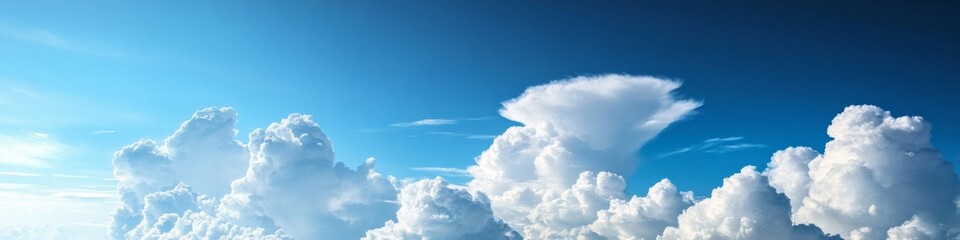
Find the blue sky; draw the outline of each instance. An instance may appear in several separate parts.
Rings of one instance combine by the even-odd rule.
[[[98,1],[14,2],[0,4],[0,142],[33,144],[40,147],[35,163],[0,164],[0,183],[41,185],[63,193],[71,189],[96,197],[113,190],[110,160],[114,151],[141,138],[163,140],[196,110],[211,106],[231,106],[239,112],[239,139],[246,142],[246,134],[295,112],[311,114],[333,141],[338,160],[355,167],[368,157],[377,158],[377,171],[402,178],[432,177],[438,173],[413,170],[419,167],[465,168],[509,126],[519,125],[497,115],[501,102],[519,96],[527,87],[574,76],[613,73],[654,76],[684,81],[677,94],[704,102],[695,115],[669,127],[637,152],[643,160],[636,173],[627,179],[630,193],[640,194],[662,178],[669,178],[681,189],[704,195],[721,184],[721,179],[750,164],[763,168],[773,152],[784,147],[802,145],[822,150],[830,120],[850,104],[874,104],[899,115],[919,115],[934,125],[932,141],[950,162],[960,158],[960,114],[955,109],[960,88],[960,20],[955,3],[951,6],[880,4],[697,4],[666,2],[626,5],[582,2],[520,3],[500,1],[460,3],[434,1],[391,3],[347,2],[259,5],[252,2],[210,3],[142,3]],[[451,176],[449,181],[462,184],[470,178]]]

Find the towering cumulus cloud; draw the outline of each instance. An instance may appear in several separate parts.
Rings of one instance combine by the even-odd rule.
[[[242,176],[247,164],[246,158],[247,152],[240,143],[235,140],[237,113],[231,108],[208,108],[196,112],[191,119],[183,123],[173,135],[167,138],[163,146],[158,146],[153,140],[142,140],[124,147],[113,155],[114,176],[119,180],[118,191],[124,205],[114,213],[110,226],[112,238],[122,238],[123,234],[140,224],[144,205],[143,200],[150,193],[171,189],[181,181],[196,186],[201,193],[213,196],[219,196],[229,191],[229,183],[234,179]]]
[[[392,203],[396,197],[396,191],[390,180],[373,171],[374,159],[369,159],[354,171],[335,161],[332,143],[308,115],[292,114],[281,122],[272,124],[264,130],[258,129],[249,134],[250,167],[245,176],[233,182],[232,192],[223,199],[222,214],[246,222],[258,222],[262,219],[272,219],[290,235],[302,239],[341,239],[358,238],[368,229],[373,228],[392,218],[398,207]]]
[[[826,133],[834,139],[827,143],[824,154],[820,155],[807,148],[791,148],[776,154],[767,173],[771,179],[771,185],[791,198],[795,222],[816,224],[826,232],[839,234],[848,239],[942,239],[946,236],[957,237],[960,233],[958,227],[957,199],[960,188],[953,166],[944,160],[939,152],[934,149],[930,142],[931,125],[919,117],[893,117],[890,113],[875,106],[862,105],[848,107],[834,118]],[[921,238],[914,238],[910,236],[926,236]]]
[[[477,158],[477,165],[467,169],[474,178],[469,184],[470,188],[489,194],[495,214],[517,229],[522,229],[526,238],[567,238],[585,234],[595,234],[586,230],[597,218],[597,211],[607,209],[612,201],[624,198],[622,175],[631,174],[637,164],[636,151],[646,142],[672,123],[690,114],[701,103],[694,101],[677,99],[672,93],[681,83],[656,78],[620,75],[604,75],[592,77],[580,77],[529,88],[519,97],[505,102],[499,113],[506,118],[522,123],[523,126],[512,127],[495,139],[494,144]],[[608,210],[607,217],[613,211],[630,209],[622,207],[622,202],[617,202],[617,208]],[[672,206],[680,206],[683,198],[673,197],[678,202],[666,204]],[[604,233],[619,234],[613,230]]]

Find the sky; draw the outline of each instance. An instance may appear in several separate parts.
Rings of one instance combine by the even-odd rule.
[[[62,231],[86,234],[80,239],[102,239],[113,209],[124,204],[116,197],[118,180],[112,163],[119,149],[144,138],[162,142],[197,111],[209,107],[229,107],[237,111],[237,141],[247,144],[249,132],[282,120],[292,113],[308,114],[332,141],[336,159],[351,168],[376,158],[376,172],[402,179],[423,179],[441,175],[453,186],[468,186],[475,177],[466,171],[511,126],[533,125],[527,117],[504,117],[505,101],[518,98],[530,87],[582,76],[613,74],[654,77],[683,83],[671,95],[702,104],[662,129],[629,153],[638,159],[635,172],[624,173],[625,194],[642,195],[666,177],[681,191],[692,191],[695,199],[707,199],[725,178],[751,164],[763,172],[775,151],[792,146],[807,146],[824,154],[830,122],[849,105],[872,104],[899,116],[920,116],[932,126],[930,141],[948,163],[960,160],[960,113],[955,111],[960,83],[960,5],[953,3],[755,3],[746,2],[696,3],[689,1],[631,3],[609,2],[454,2],[432,1],[398,2],[288,2],[265,5],[247,1],[190,3],[102,1],[12,1],[0,3],[0,202],[1,226],[28,225],[60,226]],[[499,214],[495,198],[492,211]]]

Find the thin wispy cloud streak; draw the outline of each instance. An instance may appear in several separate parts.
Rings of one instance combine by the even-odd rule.
[[[51,160],[59,158],[63,153],[66,146],[54,140],[49,138],[49,135],[41,133],[32,133],[25,136],[12,136],[0,134],[0,164],[12,165],[35,168],[46,168],[52,166]]]
[[[112,134],[117,132],[114,130],[99,130],[91,132],[91,134],[97,135],[104,134]]]
[[[430,126],[449,125],[457,124],[459,121],[452,119],[423,119],[410,122],[403,122],[391,124],[391,126],[396,127],[404,128],[411,127]]]
[[[64,178],[83,179],[93,179],[97,177],[89,176],[76,175],[62,174],[54,174],[49,176],[60,178]]]
[[[409,169],[411,170],[437,174],[442,176],[453,177],[468,177],[470,176],[466,169],[455,168],[451,167],[414,167]]]
[[[38,29],[25,29],[15,28],[4,24],[0,24],[0,34],[23,41],[58,49],[96,56],[117,58],[123,55],[118,51],[88,43],[77,41],[49,31]]]
[[[452,125],[459,124],[465,121],[479,121],[492,119],[492,117],[464,117],[462,118],[430,118],[422,119],[414,121],[406,122],[402,122],[391,124],[392,127],[402,128],[415,127],[431,126]]]
[[[478,140],[493,139],[497,137],[497,135],[472,134],[466,134],[453,132],[443,131],[435,131],[433,132],[428,132],[428,134],[432,135],[436,135],[454,137],[460,137],[468,139],[476,139]]]
[[[768,147],[764,144],[752,143],[734,143],[745,139],[741,136],[734,136],[736,137],[713,138],[707,139],[699,143],[673,151],[661,154],[657,157],[662,158],[689,152],[697,152],[699,151],[711,153],[723,153],[758,148],[763,148]]]
[[[42,175],[34,173],[18,172],[0,172],[0,175],[7,176],[27,177],[38,177],[42,176]]]

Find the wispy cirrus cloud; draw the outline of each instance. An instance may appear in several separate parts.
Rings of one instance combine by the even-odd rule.
[[[392,124],[390,126],[403,128],[410,127],[430,126],[449,125],[457,124],[459,120],[453,119],[434,119],[423,119],[410,122],[401,122]]]
[[[497,137],[497,135],[474,134],[468,134],[460,133],[445,131],[434,131],[432,132],[428,132],[428,134],[435,135],[447,136],[452,137],[460,137],[468,139],[476,139],[480,140],[493,139]]]
[[[53,166],[50,161],[61,156],[66,146],[49,137],[49,135],[44,133],[33,133],[23,136],[0,135],[0,164],[22,166],[27,167],[44,168]]]
[[[449,125],[453,125],[458,124],[464,121],[475,121],[488,120],[493,118],[491,117],[463,117],[461,118],[429,118],[406,122],[400,122],[391,124],[392,127],[405,128],[411,127],[434,126]]]
[[[667,157],[678,154],[690,152],[697,152],[699,151],[711,153],[724,153],[755,148],[763,148],[768,147],[764,144],[752,143],[744,143],[740,142],[745,138],[741,136],[734,136],[736,137],[713,138],[707,139],[699,143],[658,155],[660,158]]]
[[[432,173],[437,174],[442,176],[453,177],[466,177],[470,176],[467,170],[458,168],[448,167],[414,167],[409,169],[416,171]]]
[[[5,176],[25,177],[37,177],[44,176],[39,174],[34,173],[20,172],[0,172],[0,175]]]
[[[117,132],[114,130],[99,130],[91,132],[91,134],[97,135],[104,134],[112,134]]]
[[[31,29],[17,28],[0,23],[0,34],[23,41],[63,50],[104,57],[122,57],[121,52],[116,50],[88,42],[84,42],[69,38],[56,33],[40,29]]]

